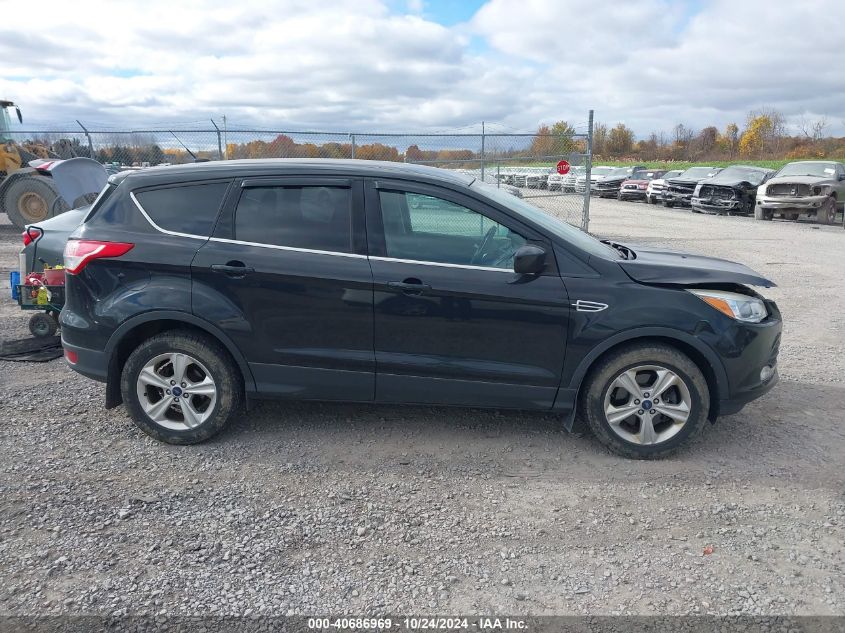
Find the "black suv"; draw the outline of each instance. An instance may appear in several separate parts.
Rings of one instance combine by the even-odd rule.
[[[772,284],[745,266],[722,260],[598,240],[473,177],[421,166],[365,161],[265,160],[221,162],[158,168],[114,175],[66,246],[67,288],[61,323],[66,358],[74,370],[106,383],[106,407],[125,403],[140,429],[165,442],[190,443],[205,440],[223,429],[246,399],[270,397],[366,402],[436,404],[557,411],[571,429],[577,408],[601,442],[623,455],[640,458],[664,455],[720,415],[734,413],[777,383],[776,363],[781,329],[779,309],[749,288]]]

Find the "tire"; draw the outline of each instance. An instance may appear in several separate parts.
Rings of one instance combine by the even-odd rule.
[[[16,178],[6,189],[3,199],[3,206],[11,222],[21,230],[28,224],[40,222],[53,217],[69,209],[68,205],[60,197],[51,179],[43,176],[28,175]]]
[[[579,406],[588,426],[599,441],[616,454],[632,459],[655,459],[665,457],[679,448],[707,426],[710,403],[708,385],[701,371],[691,359],[673,347],[657,343],[640,343],[623,347],[603,358],[590,371],[581,390]],[[673,403],[652,403],[657,415],[651,416],[642,409],[635,409],[613,427],[608,420],[606,409],[612,407],[619,409],[621,415],[629,407],[635,407],[655,396],[647,388],[657,386],[656,382],[660,376],[668,377],[673,373],[678,382],[660,393]],[[635,385],[643,391],[636,399],[616,381],[632,373],[647,386]],[[675,416],[685,415],[678,412],[683,405],[687,408],[685,422],[674,422],[657,409],[668,411]],[[654,421],[651,427],[643,426],[646,419]],[[647,443],[640,443],[643,434]],[[657,373],[668,370],[669,374]],[[650,438],[648,428],[653,430]]]
[[[156,335],[141,343],[128,357],[121,374],[121,390],[123,399],[136,425],[147,434],[163,442],[182,445],[203,442],[221,432],[229,423],[239,409],[243,396],[242,384],[237,366],[226,350],[216,340],[191,332],[177,330]],[[182,389],[189,390],[193,385],[197,390],[188,398],[182,397]],[[187,402],[191,415],[186,417],[184,411]],[[176,383],[174,373],[184,378]],[[141,370],[145,370],[146,379],[141,379]],[[167,402],[171,403],[165,410],[161,407]]]
[[[774,212],[771,210],[766,210],[759,206],[755,206],[754,211],[754,216],[755,220],[770,221],[773,219]]]
[[[785,219],[792,221],[797,221],[798,217],[799,217],[799,213],[786,213],[788,214],[784,214]]]
[[[824,204],[820,207],[816,213],[816,223],[829,225],[834,224],[836,213],[836,199],[831,196],[825,200]]]
[[[663,204],[664,207],[669,208],[673,208],[674,206],[674,202],[664,201]]]
[[[30,333],[37,338],[45,338],[54,336],[58,329],[58,323],[56,319],[52,314],[46,313],[35,313],[30,319],[28,325]]]

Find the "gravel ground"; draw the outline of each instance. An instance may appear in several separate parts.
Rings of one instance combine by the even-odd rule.
[[[630,462],[609,455],[587,433],[566,434],[556,417],[508,412],[322,404],[262,403],[216,440],[196,447],[174,447],[156,443],[134,428],[123,409],[104,411],[102,386],[71,373],[60,360],[45,364],[0,364],[0,613],[168,614],[461,613],[579,614],[845,614],[845,326],[845,284],[842,272],[845,231],[835,227],[702,216],[635,203],[594,201],[591,229],[597,234],[733,258],[769,274],[780,286],[767,293],[779,302],[786,322],[780,362],[782,384],[741,413],[721,420],[685,451],[661,462]],[[6,298],[0,302],[0,339],[26,337],[26,316]],[[5,223],[0,226],[0,271],[16,267],[19,233]]]

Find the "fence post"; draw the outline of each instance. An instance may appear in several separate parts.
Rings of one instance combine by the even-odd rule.
[[[75,120],[80,126],[83,130],[88,141],[89,151],[89,158],[95,159],[92,140],[89,132],[79,120]]]
[[[217,137],[218,151],[218,160],[223,160],[222,143],[221,131],[212,118],[210,120],[215,128]]]
[[[351,158],[354,159],[355,157],[356,148],[356,144],[355,135],[354,134],[350,134],[351,142]]]
[[[486,122],[482,121],[481,147],[480,155],[481,159],[480,163],[481,181],[484,182],[485,180],[485,123]]]
[[[588,232],[589,228],[590,203],[591,191],[592,146],[593,140],[593,127],[594,111],[590,109],[588,119],[588,125],[586,167],[585,172],[586,177],[585,190],[585,198],[583,203],[582,228],[583,232]]]

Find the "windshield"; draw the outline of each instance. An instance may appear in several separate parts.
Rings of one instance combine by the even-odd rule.
[[[663,177],[665,179],[674,178],[680,176],[683,172],[683,170],[671,170],[666,173]]]
[[[631,175],[630,180],[651,180],[662,176],[662,172],[658,171],[636,171]]]
[[[777,177],[784,176],[803,176],[832,177],[836,172],[835,163],[829,162],[797,162],[790,163],[782,167],[776,175]]]
[[[735,166],[733,167],[728,167],[719,173],[720,178],[725,177],[730,179],[734,179],[738,181],[746,181],[755,186],[761,184],[766,175],[766,172],[760,170]]]
[[[632,172],[632,168],[614,168],[606,177],[610,178],[619,177],[625,177],[629,176]]]
[[[612,172],[615,168],[603,166],[598,167],[593,167],[591,170],[591,176],[604,176]]]
[[[719,172],[719,168],[709,167],[692,167],[683,172],[680,176],[685,179],[702,179],[710,177]]]
[[[603,258],[620,259],[620,253],[615,249],[604,244],[592,236],[569,224],[551,216],[528,202],[516,197],[497,187],[476,180],[471,186],[487,197],[525,217],[544,228],[544,229],[589,253]]]

